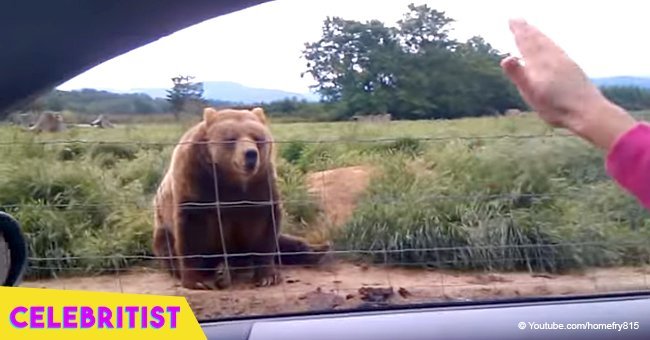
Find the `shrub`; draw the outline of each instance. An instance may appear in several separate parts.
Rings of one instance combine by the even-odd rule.
[[[559,271],[575,268],[643,263],[650,257],[648,213],[602,175],[602,159],[586,146],[573,140],[522,140],[516,144],[499,141],[485,144],[477,149],[472,142],[458,140],[427,149],[424,159],[430,171],[422,171],[408,156],[388,159],[383,166],[383,175],[375,179],[353,218],[336,236],[337,248],[349,250],[370,250],[374,255],[361,257],[377,262],[413,266],[429,266],[452,269]]]
[[[30,256],[36,260],[30,268],[27,277],[56,275],[60,270],[92,272],[116,269],[115,264],[107,265],[110,258],[103,259],[93,258],[93,254],[101,254],[106,257],[111,257],[125,251],[131,254],[146,252],[148,237],[141,237],[149,232],[149,226],[145,223],[133,223],[134,219],[142,221],[146,207],[139,188],[132,186],[124,186],[111,176],[91,164],[57,163],[49,165],[47,169],[37,166],[37,160],[29,160],[5,169],[0,184],[0,206],[17,218],[22,224],[29,243]],[[118,268],[126,264],[122,263]]]

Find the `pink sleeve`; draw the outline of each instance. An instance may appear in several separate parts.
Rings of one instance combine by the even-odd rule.
[[[637,198],[645,208],[650,209],[650,126],[646,123],[638,123],[634,127],[622,134],[614,143],[607,154],[606,163],[606,169],[609,175],[622,187]]]

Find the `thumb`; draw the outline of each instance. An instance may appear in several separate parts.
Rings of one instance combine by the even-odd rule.
[[[500,63],[503,70],[506,75],[525,96],[530,90],[530,83],[526,73],[525,67],[521,65],[521,64],[518,58],[513,56],[509,56],[504,59]]]

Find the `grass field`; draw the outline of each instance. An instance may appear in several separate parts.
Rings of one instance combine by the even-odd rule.
[[[593,266],[646,264],[650,259],[650,217],[634,200],[615,185],[604,173],[602,154],[576,138],[564,136],[540,123],[535,116],[516,117],[478,118],[449,121],[421,121],[362,124],[352,122],[273,124],[273,131],[279,147],[279,172],[286,211],[286,230],[312,237],[333,239],[336,249],[373,251],[374,255],[358,255],[367,260],[401,265],[461,269],[532,270],[556,271]],[[188,124],[127,124],[110,130],[77,128],[58,134],[32,135],[10,126],[0,126],[0,206],[20,220],[28,237],[32,257],[28,277],[46,277],[65,273],[96,273],[132,264],[123,256],[150,255],[151,217],[151,197],[169,160],[171,149]],[[311,172],[352,165],[368,165],[379,169],[350,220],[340,229],[314,230],[319,211],[318,203],[309,195],[305,178]]]

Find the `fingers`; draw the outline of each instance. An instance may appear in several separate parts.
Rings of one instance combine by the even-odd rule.
[[[514,36],[516,44],[523,58],[527,60],[533,60],[539,56],[543,50],[544,45],[540,38],[540,34],[530,25],[524,19],[514,19],[509,22],[510,29]]]
[[[560,56],[564,53],[551,39],[534,26],[530,24],[523,19],[513,19],[509,21],[510,29],[514,36],[516,44],[521,54],[526,61],[534,64],[547,58]]]
[[[510,55],[501,61],[501,66],[508,78],[515,84],[518,89],[524,93],[529,92],[530,87],[529,80],[527,77],[524,66],[522,66],[519,59]]]

